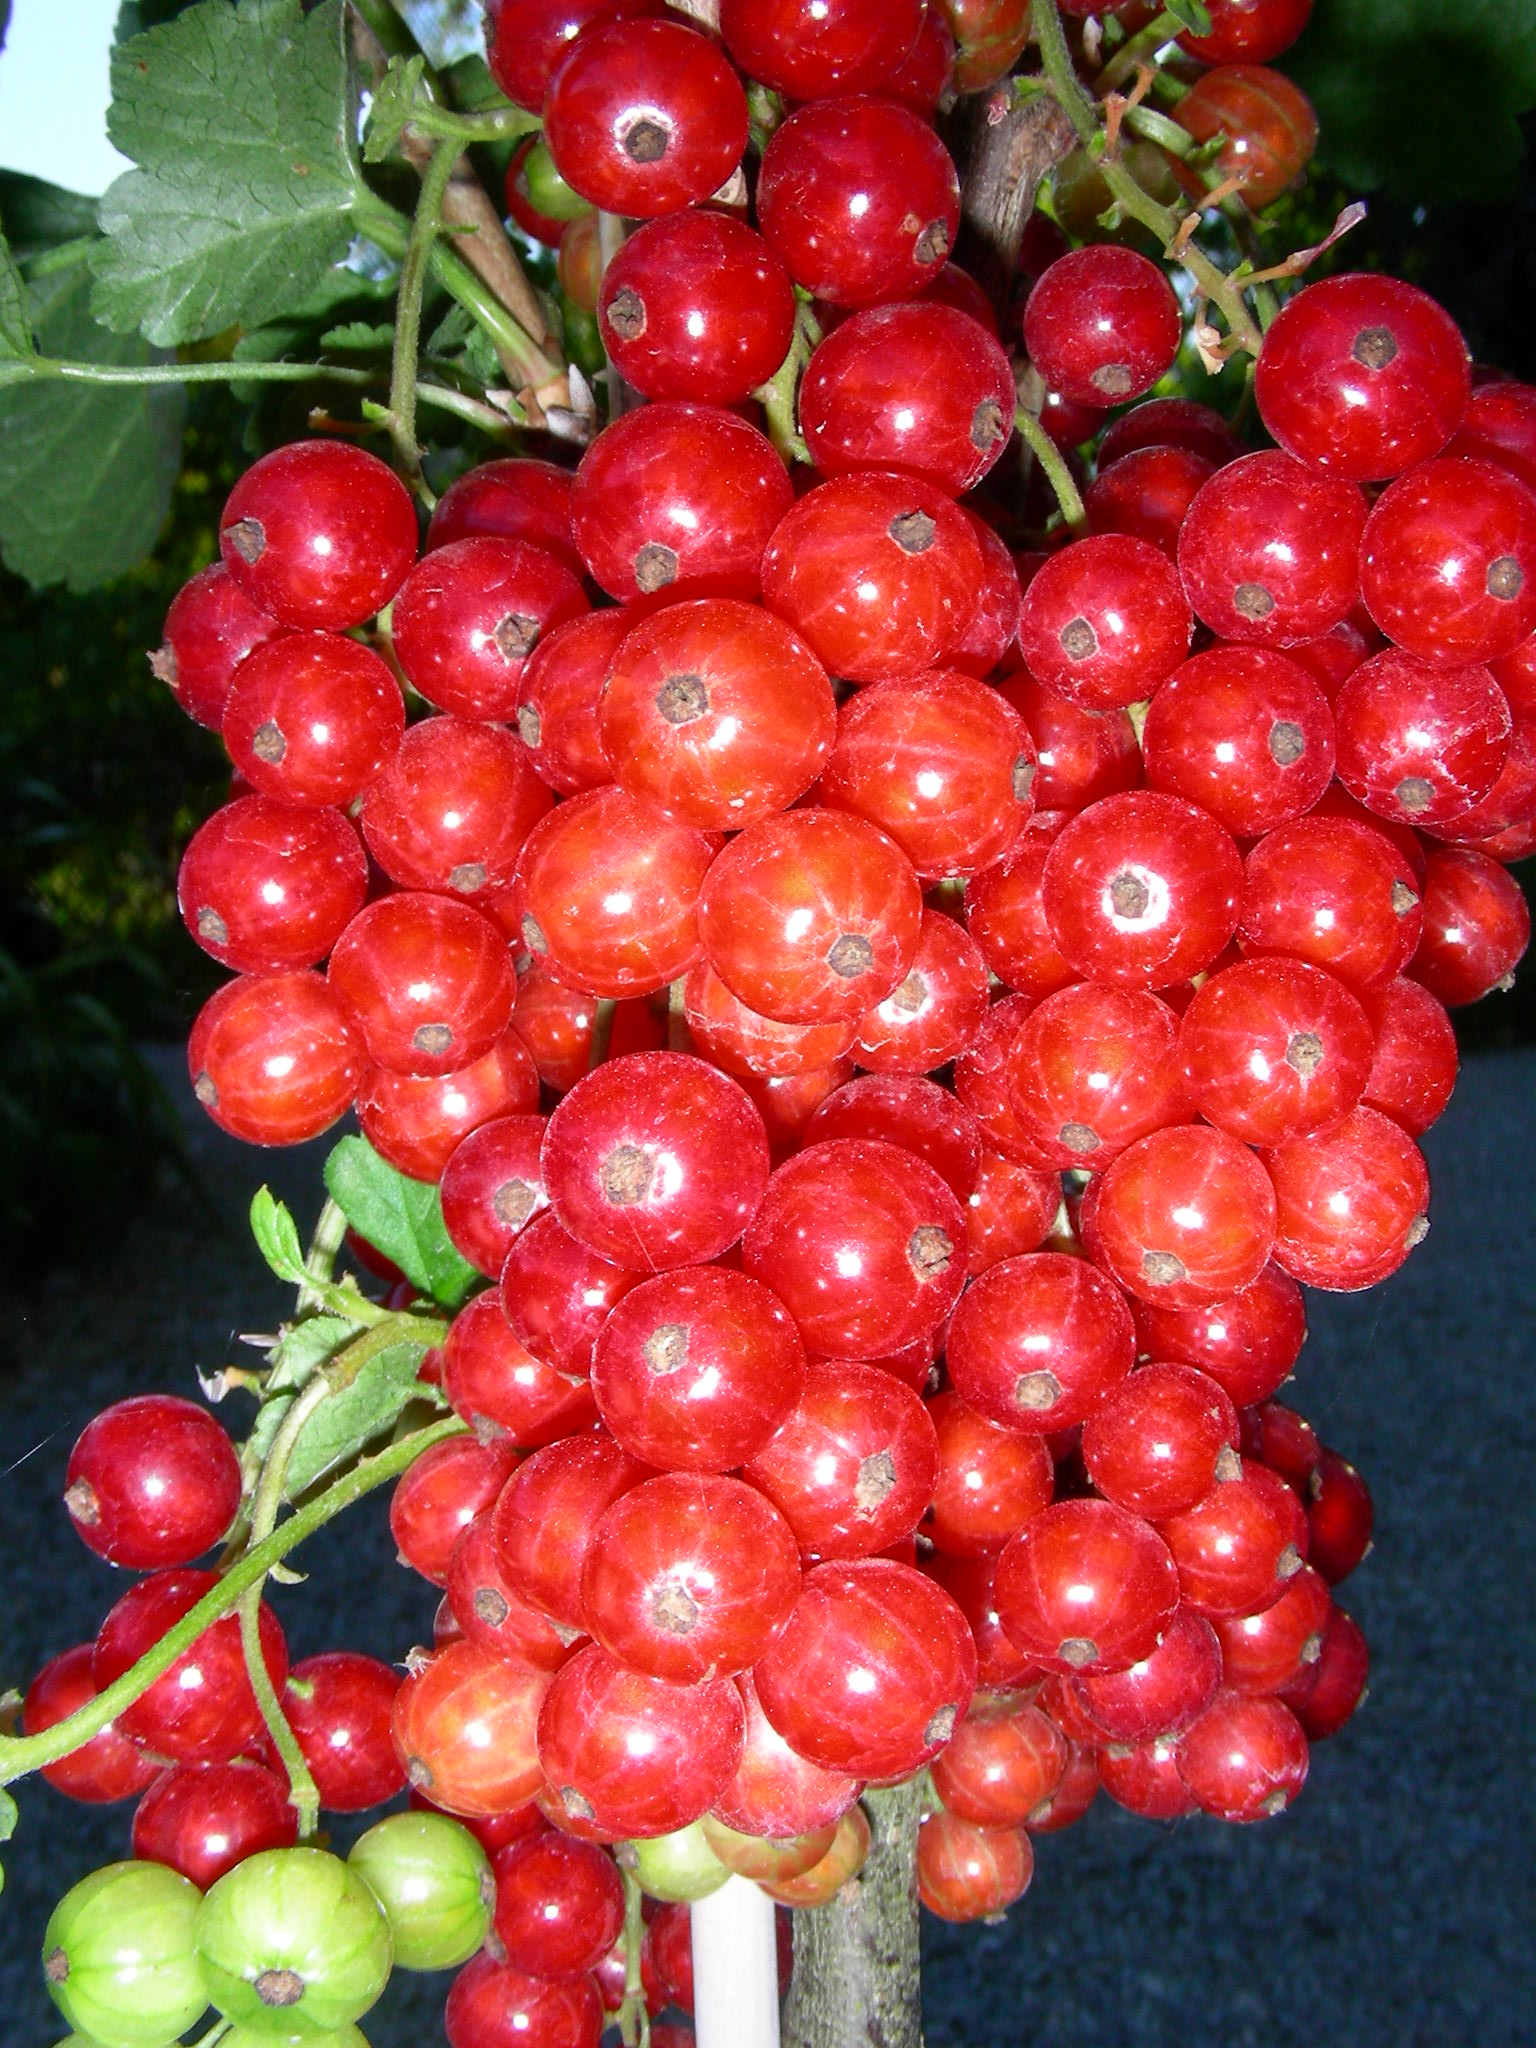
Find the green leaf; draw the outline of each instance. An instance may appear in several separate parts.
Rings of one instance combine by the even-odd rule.
[[[456,1309],[481,1278],[454,1248],[444,1228],[439,1191],[435,1184],[411,1180],[386,1163],[362,1136],[343,1137],[330,1154],[323,1169],[326,1187],[359,1234],[387,1258],[393,1261],[416,1287],[442,1305]]]
[[[301,1429],[291,1455],[285,1479],[285,1492],[290,1499],[300,1496],[326,1474],[349,1463],[371,1443],[391,1429],[409,1403],[426,1400],[439,1407],[447,1405],[437,1391],[416,1376],[429,1346],[413,1339],[392,1345],[371,1357],[358,1372],[356,1379],[324,1400]]]
[[[3,1788],[0,1788],[0,1844],[13,1838],[20,1812],[13,1796]]]
[[[308,1317],[283,1329],[279,1342],[270,1355],[272,1367],[265,1381],[265,1393],[269,1396],[281,1389],[295,1389],[303,1386],[318,1367],[326,1362],[358,1333],[358,1326],[339,1315],[327,1313]]]
[[[0,363],[7,357],[25,359],[32,354],[32,329],[26,287],[4,235],[0,233]]]
[[[1314,102],[1322,126],[1318,161],[1355,190],[1391,186],[1405,198],[1492,198],[1511,192],[1525,154],[1518,117],[1536,104],[1536,0],[1319,0],[1309,28],[1282,64]]]
[[[418,54],[406,59],[394,57],[373,92],[364,144],[364,159],[370,163],[384,161],[395,147],[422,97],[426,58]]]
[[[1164,0],[1164,11],[1182,23],[1186,29],[1198,36],[1208,35],[1211,31],[1211,18],[1203,0]]]
[[[355,352],[386,353],[391,349],[394,337],[394,324],[374,324],[358,319],[326,331],[321,337],[321,347],[327,350]]]
[[[29,258],[72,241],[96,237],[98,200],[63,189],[23,173],[0,168],[0,220],[17,260],[25,265]]]
[[[287,1206],[276,1199],[264,1185],[252,1199],[250,1210],[250,1227],[259,1250],[276,1276],[297,1286],[306,1286],[310,1277],[305,1267],[303,1250],[295,1221]]]
[[[357,175],[353,154],[355,98],[339,0],[326,0],[306,17],[300,0],[204,0],[174,20],[118,47],[112,58],[111,140],[140,167],[117,179],[100,204],[104,240],[92,251],[97,316],[116,332],[139,329],[156,343],[175,344],[272,319],[296,307],[349,248]]]
[[[104,584],[134,566],[152,550],[164,525],[179,464],[185,399],[178,387],[111,387],[30,379],[0,390],[0,550],[8,567],[37,587],[64,582],[77,593]],[[44,355],[83,361],[145,365],[153,353],[139,338],[110,336],[90,318],[90,273],[79,261],[32,282],[29,292],[33,328]]]

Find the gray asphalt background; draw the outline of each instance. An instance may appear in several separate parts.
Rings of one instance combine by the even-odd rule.
[[[1484,1054],[1470,1062],[1446,1119],[1426,1140],[1433,1174],[1432,1233],[1401,1274],[1365,1297],[1313,1297],[1311,1337],[1289,1397],[1365,1473],[1377,1499],[1377,1550],[1344,1592],[1375,1654],[1371,1699],[1354,1724],[1315,1754],[1311,1782],[1293,1814],[1251,1830],[1194,1820],[1168,1829],[1134,1820],[1101,1799],[1078,1829],[1040,1842],[1034,1889],[1001,1927],[927,1930],[925,2000],[928,2048],[1524,2048],[1536,2041],[1536,1891],[1531,1874],[1533,1711],[1536,1694],[1536,1274],[1536,1054]],[[146,1206],[29,1304],[0,1303],[6,1416],[0,1439],[0,1684],[24,1684],[45,1656],[88,1637],[123,1583],[75,1544],[58,1500],[69,1444],[94,1410],[125,1393],[161,1388],[194,1394],[193,1363],[213,1368],[235,1355],[234,1332],[270,1328],[284,1305],[238,1221],[263,1172],[309,1223],[317,1207],[318,1149],[260,1160],[197,1121],[195,1142],[223,1219],[211,1219],[179,1195]],[[35,1959],[52,1901],[96,1864],[127,1853],[127,1809],[80,1809],[35,1782],[21,1788],[21,1833],[0,1855],[0,2045],[45,2048],[59,2037]],[[295,1658],[339,1646],[396,1658],[430,1631],[432,1592],[393,1563],[382,1503],[372,1501],[312,1542],[302,1557],[312,1583],[276,1594]],[[374,2048],[436,2048],[445,1980],[399,1977],[365,2027]]]

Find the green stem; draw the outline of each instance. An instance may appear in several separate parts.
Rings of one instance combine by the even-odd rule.
[[[462,419],[495,438],[505,436],[511,427],[525,424],[525,415],[521,407],[508,398],[504,402],[504,409],[489,405],[451,387],[422,382],[417,387],[418,403]]]
[[[1104,157],[1100,110],[1077,77],[1055,0],[1033,0],[1032,26],[1049,88],[1068,116],[1083,146],[1095,155],[1110,192],[1123,211],[1149,229],[1168,253],[1178,238],[1182,223],[1179,215],[1150,197],[1119,160]],[[1221,309],[1233,338],[1249,353],[1257,356],[1263,337],[1245,302],[1241,286],[1220,270],[1202,250],[1192,244],[1181,248],[1176,260],[1191,273],[1205,298]]]
[[[511,106],[472,115],[462,114],[430,101],[419,101],[412,106],[409,124],[412,130],[437,140],[455,140],[463,147],[471,144],[515,140],[540,131],[543,123],[539,115]]]
[[[300,382],[318,379],[359,387],[378,382],[374,371],[352,366],[274,361],[171,362],[142,365],[98,364],[37,357],[28,362],[32,376],[84,383],[108,385],[154,385],[257,382]]]
[[[621,2038],[624,2048],[649,2048],[650,2032],[641,1965],[642,1946],[645,1931],[642,1887],[633,1870],[621,1867],[625,1896],[625,1926],[624,1930],[626,1969],[625,1995],[618,2016]]]
[[[1095,82],[1095,91],[1102,97],[1117,86],[1122,80],[1130,77],[1142,62],[1150,60],[1157,50],[1184,31],[1185,25],[1171,13],[1163,12],[1129,39],[1104,68]]]
[[[402,467],[419,494],[430,501],[432,496],[422,476],[420,447],[416,437],[416,378],[420,344],[423,299],[431,257],[441,232],[443,202],[462,148],[456,139],[440,140],[422,177],[419,198],[401,270],[397,297],[389,404],[391,433]]]
[[[362,1460],[232,1565],[216,1586],[125,1673],[75,1713],[32,1736],[0,1737],[0,1783],[8,1783],[74,1752],[146,1692],[213,1622],[232,1610],[246,1589],[261,1582],[275,1563],[362,1496],[396,1478],[435,1444],[466,1432],[467,1426],[455,1415],[416,1431]]]
[[[1081,497],[1064,458],[1035,415],[1021,404],[1015,415],[1016,428],[1039,462],[1056,497],[1065,523],[1075,533],[1081,533],[1086,525],[1086,513]]]
[[[333,1276],[336,1257],[344,1241],[348,1224],[345,1214],[333,1198],[327,1196],[316,1225],[305,1261],[306,1268],[314,1279],[323,1285],[330,1282]],[[319,1309],[324,1305],[321,1296],[306,1286],[299,1291],[296,1307],[300,1315]]]

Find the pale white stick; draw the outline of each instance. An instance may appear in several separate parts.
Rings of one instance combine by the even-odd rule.
[[[779,2048],[780,2036],[775,1910],[771,1899],[750,1880],[733,1875],[725,1885],[691,1907],[695,2026],[698,2048]]]

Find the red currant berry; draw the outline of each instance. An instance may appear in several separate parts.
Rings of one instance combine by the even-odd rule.
[[[1316,111],[1305,94],[1284,74],[1256,64],[1233,64],[1206,73],[1178,103],[1174,118],[1198,143],[1207,144],[1220,135],[1222,140],[1212,165],[1222,179],[1238,179],[1244,203],[1256,212],[1279,198],[1311,161],[1319,133]],[[1202,199],[1207,187],[1190,173],[1187,189],[1196,200]]]
[[[1103,1398],[1084,1424],[1082,1454],[1090,1478],[1101,1494],[1128,1510],[1155,1522],[1194,1506],[1216,1482],[1235,1471],[1239,1433],[1236,1407],[1218,1382],[1187,1365],[1151,1363],[1136,1370]]]
[[[604,271],[598,309],[599,326],[605,348],[624,378],[650,400],[690,400],[716,405],[739,403],[771,378],[789,352],[796,306],[787,270],[765,241],[742,222],[708,208],[694,208],[642,225],[623,245]]]
[[[1443,1003],[1417,982],[1400,978],[1361,998],[1376,1039],[1374,1058],[1361,1102],[1388,1115],[1415,1139],[1435,1122],[1450,1101],[1459,1065],[1455,1034]]]
[[[601,746],[598,701],[613,656],[635,623],[627,608],[615,607],[574,618],[542,639],[525,666],[519,687],[515,724],[537,774],[548,786],[564,795],[601,787],[612,781],[612,771]]]
[[[199,724],[216,731],[220,729],[235,669],[248,653],[280,632],[278,622],[252,603],[221,561],[198,572],[178,591],[165,617],[161,646],[148,657],[155,678],[167,684],[181,708]]]
[[[576,1632],[552,1620],[509,1580],[502,1569],[495,1540],[493,1515],[483,1514],[465,1528],[454,1547],[447,1580],[447,1600],[451,1617],[466,1639],[503,1656],[553,1672],[566,1660]]]
[[[1275,1816],[1292,1802],[1305,1784],[1309,1758],[1307,1739],[1294,1714],[1278,1700],[1223,1692],[1181,1739],[1178,1748],[1178,1771],[1201,1809],[1227,1821],[1252,1822]]]
[[[531,1114],[504,1115],[480,1126],[459,1141],[441,1173],[441,1192],[445,1230],[457,1250],[488,1277],[498,1277],[513,1239],[547,1201],[539,1162],[544,1120]]]
[[[1148,542],[1118,533],[1075,541],[1048,559],[1024,595],[1018,645],[1032,676],[1086,711],[1112,710],[1151,696],[1188,653],[1193,620],[1177,573],[1160,551]]]
[[[1037,1249],[1053,1230],[1062,1204],[1060,1174],[1018,1164],[996,1151],[983,1149],[975,1188],[965,1202],[969,1274],[972,1279],[996,1263]]]
[[[1299,1281],[1328,1290],[1351,1291],[1373,1285],[1395,1270],[1427,1232],[1428,1170],[1416,1144],[1398,1125],[1374,1109],[1359,1107],[1329,1129],[1288,1139],[1271,1154],[1268,1163],[1278,1202],[1277,1261]]]
[[[1223,1680],[1222,1654],[1211,1623],[1182,1605],[1151,1655],[1120,1672],[1100,1672],[1090,1669],[1068,1682],[1093,1720],[1118,1743],[1139,1743],[1173,1734],[1191,1724],[1210,1704]]]
[[[714,1818],[745,1834],[780,1842],[807,1832],[832,1827],[852,1806],[860,1788],[858,1780],[840,1772],[825,1770],[797,1755],[764,1714],[750,1673],[742,1673],[736,1681],[745,1708],[745,1744],[740,1765],[712,1809]]]
[[[1331,1585],[1339,1582],[1357,1567],[1371,1547],[1374,1512],[1369,1490],[1355,1467],[1324,1446],[1317,1468],[1309,1483],[1306,1512],[1310,1536],[1309,1556],[1315,1567]]]
[[[308,972],[239,978],[215,992],[199,1013],[188,1040],[188,1065],[197,1099],[222,1129],[247,1142],[266,1145],[302,1143],[329,1128],[351,1104],[367,1064],[362,1041],[336,997],[321,976]]]
[[[1365,1699],[1370,1660],[1366,1637],[1351,1617],[1335,1606],[1330,1613],[1324,1634],[1321,1654],[1306,1696],[1295,1710],[1307,1737],[1314,1742],[1336,1734]]]
[[[1485,667],[1437,668],[1391,648],[1358,666],[1337,693],[1334,708],[1339,742],[1338,773],[1345,786],[1373,812],[1410,825],[1433,826],[1457,819],[1491,790],[1502,769],[1510,746],[1511,720],[1507,700]]]
[[[1186,31],[1179,38],[1180,46],[1207,64],[1262,63],[1286,50],[1298,37],[1311,15],[1312,0],[1206,0],[1206,11],[1212,21],[1209,33],[1202,36]]]
[[[1493,990],[1510,987],[1515,968],[1530,942],[1530,911],[1520,887],[1501,865],[1484,853],[1468,848],[1441,848],[1430,853],[1424,895],[1423,932],[1411,961],[1410,974],[1448,1007],[1465,1006]]]
[[[587,1380],[563,1374],[534,1356],[515,1335],[502,1312],[497,1290],[491,1290],[470,1302],[453,1321],[443,1348],[443,1385],[453,1407],[482,1438],[501,1433],[523,1449],[533,1449],[590,1426],[596,1413]]]
[[[1179,1602],[1179,1577],[1167,1545],[1145,1521],[1104,1500],[1070,1500],[1054,1504],[1031,1519],[1002,1552],[997,1571],[996,1600],[1003,1626],[1016,1645],[1037,1664],[1051,1671],[1122,1670],[1152,1654]]]
[[[1270,832],[1255,845],[1245,864],[1239,939],[1245,952],[1289,954],[1326,969],[1356,992],[1389,981],[1406,967],[1419,941],[1422,919],[1419,877],[1397,845],[1380,831],[1351,819],[1324,815],[1297,819]]]
[[[1251,1695],[1275,1695],[1318,1662],[1332,1605],[1325,1580],[1314,1569],[1305,1565],[1290,1581],[1279,1599],[1256,1615],[1216,1617],[1214,1625],[1221,1647],[1222,1683],[1232,1690]]]
[[[1064,812],[1037,813],[1003,858],[968,883],[964,904],[967,928],[988,969],[1026,1005],[1074,982],[1079,976],[1060,950],[1044,911],[1043,873],[1055,840],[1069,819]],[[966,1095],[958,1076],[972,1061],[968,1051],[957,1068],[957,1090]]]
[[[1210,457],[1185,446],[1154,445],[1132,450],[1101,468],[1082,494],[1090,530],[1094,534],[1125,534],[1155,545],[1170,561],[1175,559],[1185,517],[1197,493],[1216,470]]]
[[[519,700],[519,688],[530,656],[551,631],[588,611],[587,599],[572,563],[523,539],[490,534],[476,534],[435,545],[407,577],[391,609],[393,650],[409,682],[435,707],[465,719],[511,719]]]
[[[1215,632],[1228,639],[1283,648],[1316,638],[1343,620],[1360,595],[1360,550],[1367,509],[1363,493],[1349,481],[1318,474],[1281,451],[1250,454],[1224,466],[1201,487],[1188,509],[1178,545],[1178,569],[1197,615]]]
[[[913,297],[938,275],[954,243],[960,219],[960,185],[953,161],[930,125],[904,107],[884,98],[818,98],[796,110],[775,132],[763,154],[756,194],[762,234],[800,287],[837,306],[863,307]]]
[[[102,1730],[64,1757],[40,1767],[40,1775],[58,1791],[72,1799],[92,1803],[108,1803],[140,1794],[159,1775],[160,1765],[120,1731],[115,1722],[108,1722]],[[99,1691],[92,1674],[94,1644],[86,1643],[55,1656],[38,1672],[27,1691],[20,1715],[23,1734],[39,1735],[92,1701]]]
[[[580,1581],[597,1522],[622,1494],[651,1476],[651,1470],[601,1433],[567,1437],[540,1450],[519,1467],[495,1505],[493,1525],[499,1563],[508,1580],[551,1617],[575,1632],[583,1628]]]
[[[1266,334],[1256,374],[1256,396],[1263,424],[1284,449],[1307,464],[1342,478],[1363,482],[1391,477],[1443,449],[1463,417],[1471,388],[1467,347],[1450,316],[1429,296],[1410,284],[1381,276],[1352,274],[1326,279],[1305,289],[1284,308]]]
[[[451,482],[439,500],[429,523],[426,545],[429,550],[481,535],[519,541],[553,556],[579,575],[582,567],[571,532],[570,507],[572,472],[553,463],[529,458],[502,458],[479,465]]]
[[[297,1816],[289,1801],[287,1783],[278,1773],[245,1760],[185,1766],[163,1774],[141,1799],[132,1820],[132,1853],[136,1859],[168,1865],[203,1890],[251,1854],[293,1847],[297,1840]]]
[[[469,1817],[502,1814],[529,1801],[541,1782],[535,1739],[537,1717],[551,1681],[548,1672],[462,1639],[440,1649],[398,1687],[392,1716],[393,1744],[410,1784],[446,1812]]]
[[[1218,467],[1244,453],[1243,445],[1220,414],[1209,407],[1183,398],[1144,399],[1117,416],[1104,432],[1097,448],[1099,472],[1134,451],[1154,447],[1185,448]]]
[[[286,626],[342,631],[373,616],[395,595],[415,559],[418,539],[415,509],[404,486],[380,459],[344,441],[311,440],[279,448],[261,457],[236,483],[220,515],[220,550],[227,568],[252,602]]]
[[[77,1531],[88,1547],[113,1564],[139,1570],[187,1564],[210,1548],[226,1532],[240,1503],[240,1464],[226,1430],[212,1415],[192,1402],[167,1395],[146,1395],[119,1401],[95,1416],[73,1445],[67,1468],[64,1501]]]
[[[1147,713],[1142,740],[1148,784],[1202,805],[1235,836],[1254,837],[1310,810],[1327,787],[1335,760],[1334,722],[1324,692],[1297,661],[1262,647],[1218,643],[1181,664],[1158,690]]]
[[[367,647],[340,635],[290,632],[260,646],[239,665],[226,704],[221,733],[238,773],[259,793],[288,803],[348,806],[378,777],[396,753],[404,731],[404,707],[399,687],[386,663]]]
[[[1181,1597],[1191,1608],[1210,1616],[1255,1614],[1277,1601],[1304,1564],[1308,1538],[1305,1514],[1291,1489],[1264,1465],[1244,1459],[1237,1474],[1218,1481],[1195,1506],[1162,1521],[1159,1528],[1177,1564]]]
[[[1171,1737],[1155,1737],[1141,1744],[1109,1743],[1096,1751],[1098,1768],[1103,1789],[1116,1804],[1144,1819],[1172,1821],[1199,1810],[1177,1769],[1178,1741]]]
[[[1370,1076],[1375,1036],[1361,1003],[1334,977],[1301,961],[1278,956],[1240,961],[1212,976],[1196,993],[1179,1027],[1179,1048],[1199,1114],[1229,1134],[1261,1148],[1330,1125],[1355,1107]]]
[[[1072,251],[1047,267],[1031,291],[1024,315],[1024,341],[1031,362],[1050,388],[1084,404],[1104,407],[1141,396],[1171,367],[1181,341],[1182,325],[1177,300],[1162,270],[1140,254],[1108,242]]]
[[[1471,456],[1500,465],[1532,488],[1536,488],[1536,386],[1503,380],[1474,389],[1458,432],[1444,450],[1446,454]]]
[[[1276,1248],[1276,1195],[1262,1166],[1246,1146],[1221,1131],[1195,1126],[1166,1128],[1138,1141],[1113,1161],[1097,1184],[1091,1247],[1122,1286],[1142,1299],[1188,1307],[1212,1303],[1253,1283]]]
[[[1388,487],[1372,510],[1361,547],[1360,564],[1364,598],[1376,625],[1409,653],[1441,667],[1480,663],[1511,654],[1536,628],[1536,493],[1494,464],[1457,456],[1422,463]]]
[[[1192,1309],[1135,1301],[1133,1307],[1140,1351],[1154,1359],[1179,1360],[1196,1366],[1218,1382],[1239,1405],[1266,1399],[1289,1377],[1307,1332],[1300,1288],[1280,1267],[1271,1263],[1250,1286],[1220,1301]]]
[[[1189,1095],[1176,1047],[1178,1024],[1168,1007],[1148,993],[1083,983],[1048,996],[1023,1022],[1007,1055],[1007,1083],[1013,1107],[1042,1167],[1101,1169],[1131,1142],[1162,1126],[1185,1121],[1190,1113]]]
[[[925,908],[921,916],[917,949],[907,973],[887,997],[858,1018],[855,1048],[860,1066],[881,1073],[929,1073],[965,1052],[988,1008],[987,966],[976,943],[953,918]]]
[[[597,1987],[590,1975],[563,1982],[523,1975],[510,1966],[497,1963],[489,1952],[482,1951],[458,1973],[448,1994],[443,2029],[450,2048],[524,2048],[525,2043],[536,2040],[542,2048],[598,2048],[604,2025],[604,2007]]]
[[[178,903],[187,929],[204,951],[225,965],[243,973],[279,973],[310,967],[323,960],[352,917],[362,908],[367,893],[367,862],[354,828],[341,813],[330,808],[286,805],[255,794],[225,805],[201,826],[187,846],[177,876]]]
[[[953,1391],[936,1396],[927,1406],[938,1440],[938,1470],[922,1532],[937,1548],[952,1555],[975,1556],[994,1552],[1051,1501],[1054,1471],[1043,1436],[1025,1436],[979,1413]]]
[[[949,1324],[946,1358],[956,1390],[972,1408],[1011,1429],[1042,1434],[1081,1422],[1130,1371],[1135,1349],[1131,1315],[1119,1290],[1085,1260],[1057,1253],[1037,1253],[1000,1262],[982,1272],[962,1297]]]
[[[451,1074],[488,1054],[509,1024],[516,990],[508,947],[495,926],[471,906],[422,892],[403,892],[374,902],[355,917],[333,950],[327,977],[329,986],[359,1026],[372,1060],[392,1073],[426,1075]]]
[[[215,1620],[116,1721],[124,1734],[176,1763],[226,1762],[241,1752],[257,1734],[263,1723],[246,1669],[237,1617],[231,1612]],[[92,1669],[95,1686],[104,1691],[219,1584],[216,1573],[191,1569],[157,1571],[131,1588],[108,1613],[96,1638]],[[289,1669],[283,1631],[264,1602],[260,1614],[261,1653],[274,1686],[280,1691]]]
[[[495,1859],[495,1932],[509,1967],[546,1981],[586,1977],[622,1933],[624,1924],[624,1884],[612,1857],[597,1845],[549,1830],[508,1845]]]
[[[503,1439],[483,1443],[461,1437],[430,1447],[395,1485],[390,1506],[390,1530],[401,1561],[438,1586],[446,1585],[449,1562],[458,1537],[471,1522],[494,1505],[516,1465],[516,1454]]]
[[[551,1210],[540,1214],[513,1240],[501,1273],[500,1298],[503,1311],[514,1332],[536,1357],[562,1375],[583,1376],[590,1370],[594,1341],[613,1305],[639,1281],[635,1271],[607,1261],[565,1231]]]
[[[837,93],[882,90],[889,74],[902,62],[918,36],[921,8],[917,0],[902,0],[890,7],[877,0],[833,0],[823,7],[808,0],[724,0],[720,12],[720,33],[732,58],[745,74],[794,100],[814,100]]]
[[[420,1181],[437,1182],[463,1136],[492,1118],[531,1111],[537,1106],[539,1083],[532,1057],[515,1032],[508,1030],[480,1060],[442,1077],[402,1075],[375,1068],[365,1080],[355,1100],[359,1121],[373,1148],[401,1172]]]
[[[1020,1828],[977,1827],[943,1810],[924,1817],[919,1829],[916,1854],[916,1879],[920,1904],[943,1920],[962,1923],[1000,1916],[1027,1891],[1034,1872],[1034,1852],[1028,1835]]]

